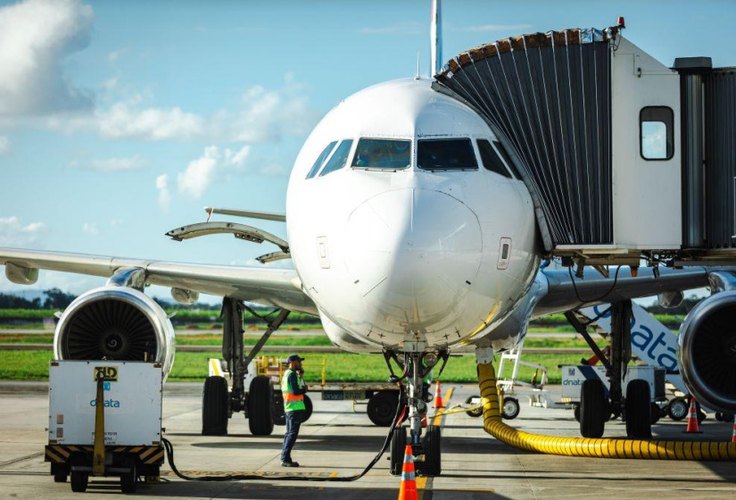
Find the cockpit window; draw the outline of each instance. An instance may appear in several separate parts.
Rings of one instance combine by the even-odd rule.
[[[326,159],[332,151],[337,143],[337,141],[333,141],[322,151],[318,157],[307,175],[306,179],[309,179],[315,176]]]
[[[410,166],[411,160],[411,140],[365,139],[359,140],[352,164],[353,167],[357,167],[381,169],[402,169]]]
[[[482,164],[486,169],[506,177],[510,178],[512,177],[505,164],[489,141],[484,139],[479,139],[477,142]]]
[[[467,138],[462,138],[458,139],[427,139],[418,141],[417,164],[420,168],[431,170],[448,170],[477,169],[477,162],[472,145],[471,140]]]
[[[323,176],[340,169],[345,166],[352,146],[353,140],[343,140],[329,159],[319,175]]]
[[[502,143],[498,140],[494,140],[493,143],[494,146],[501,156],[513,174],[518,180],[522,178],[517,169],[506,149]]]

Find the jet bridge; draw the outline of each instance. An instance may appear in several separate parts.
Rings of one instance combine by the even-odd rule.
[[[622,36],[623,25],[603,29],[571,29],[511,37],[466,51],[451,59],[436,77],[435,90],[451,95],[476,109],[498,135],[532,195],[543,246],[549,256],[569,256],[588,264],[638,264],[641,257],[684,265],[705,259],[736,262],[736,151],[732,139],[736,130],[736,68],[710,68],[710,58],[678,58],[674,69],[668,68]]]

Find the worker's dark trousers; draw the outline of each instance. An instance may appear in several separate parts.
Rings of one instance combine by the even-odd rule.
[[[295,410],[297,411],[285,412],[286,428],[281,455],[281,462],[291,462],[291,451],[297,439],[299,431],[300,425],[303,419],[304,410]]]

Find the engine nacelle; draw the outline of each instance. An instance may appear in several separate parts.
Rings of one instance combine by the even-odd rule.
[[[162,364],[164,379],[168,376],[174,361],[174,350],[175,337],[173,327],[164,310],[152,299],[143,293],[133,288],[116,286],[107,286],[87,291],[69,305],[61,316],[55,332],[54,349],[56,360],[96,360],[141,361]]]
[[[736,413],[736,291],[726,291],[714,295],[702,301],[692,309],[681,326],[679,337],[679,361],[684,380],[688,388],[697,401],[709,408],[729,413]]]

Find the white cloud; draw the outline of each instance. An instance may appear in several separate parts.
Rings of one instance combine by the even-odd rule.
[[[185,139],[202,135],[204,130],[202,117],[183,111],[180,107],[166,108],[160,108],[152,107],[140,109],[138,105],[141,100],[140,96],[129,101],[114,103],[109,109],[97,113],[96,126],[100,134],[105,137],[116,139],[136,138],[154,141],[176,139]]]
[[[162,174],[157,177],[155,183],[156,188],[158,192],[158,201],[160,208],[164,211],[168,211],[171,201],[171,196],[168,185],[168,175]]]
[[[227,169],[233,171],[244,168],[251,151],[251,145],[245,144],[239,149],[234,150],[229,148],[222,149],[214,145],[206,147],[201,156],[190,162],[184,171],[179,173],[177,177],[178,191],[182,194],[194,199],[199,199],[209,187],[216,176]]]
[[[0,115],[42,114],[54,112],[91,108],[92,98],[90,92],[74,86],[66,77],[62,69],[62,63],[66,56],[87,46],[93,15],[91,7],[84,5],[78,0],[28,0],[0,8],[0,66],[2,73],[0,80]]]
[[[243,166],[250,153],[250,146],[246,144],[241,149],[237,151],[233,151],[228,148],[224,150],[224,160],[226,164],[234,166],[239,167]]]
[[[100,234],[100,230],[96,224],[92,223],[85,222],[82,227],[83,232],[87,234],[95,236]]]
[[[9,138],[5,136],[0,136],[0,155],[2,155],[6,153],[10,150],[11,144],[11,142]]]
[[[35,222],[24,225],[17,216],[10,216],[6,217],[0,217],[0,246],[16,246],[20,247],[31,246],[37,246],[41,241],[42,237],[46,234],[47,228],[45,224],[40,222]]]
[[[132,157],[113,157],[105,159],[99,159],[93,160],[87,165],[84,168],[102,172],[120,172],[140,170],[144,167],[145,163],[143,159],[140,156],[136,155]]]
[[[177,181],[179,192],[195,199],[199,199],[209,186],[218,163],[220,160],[220,152],[216,146],[211,146],[206,148],[202,156],[190,162],[185,171],[178,174]]]
[[[121,49],[113,51],[112,51],[108,53],[107,58],[109,62],[113,63],[117,62],[120,58],[126,51],[126,49]]]
[[[488,24],[484,25],[469,26],[462,28],[462,31],[475,32],[486,32],[509,31],[526,30],[532,27],[530,24],[511,24],[507,25],[501,24]]]

